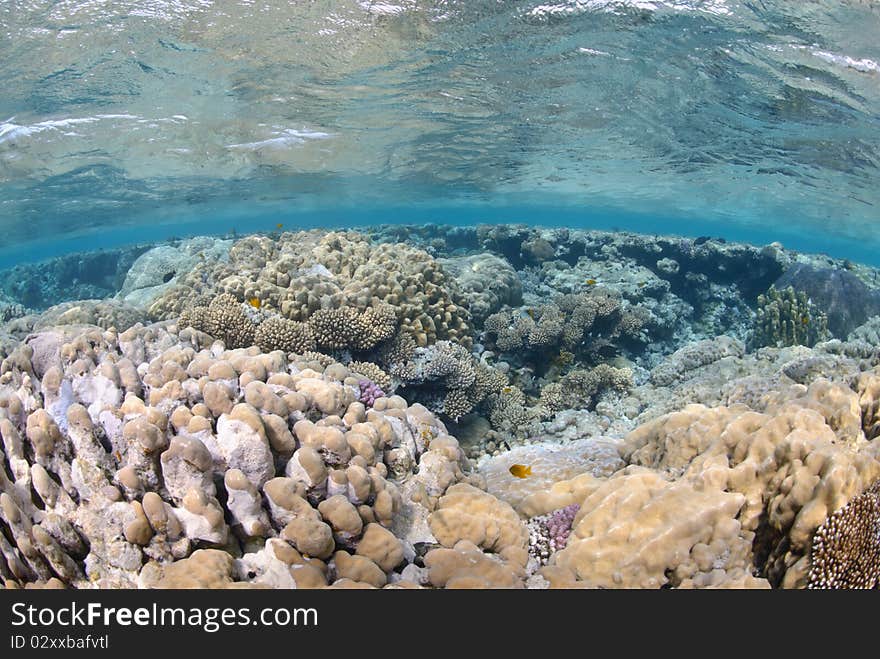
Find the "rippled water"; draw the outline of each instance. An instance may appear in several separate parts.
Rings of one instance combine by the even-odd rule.
[[[850,253],[869,261],[879,242],[874,230],[880,199],[880,2],[690,0],[686,1],[572,0],[561,2],[418,1],[356,2],[13,0],[0,4],[0,224],[3,255],[48,251],[170,234],[270,228],[280,217],[291,223],[508,219],[724,235]]]

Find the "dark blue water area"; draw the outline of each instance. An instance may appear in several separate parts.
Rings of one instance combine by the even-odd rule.
[[[440,224],[458,226],[517,223],[538,226],[682,236],[692,238],[703,236],[759,245],[780,242],[788,249],[808,253],[813,253],[880,266],[880,256],[875,245],[854,239],[825,234],[809,234],[785,226],[785,222],[732,222],[622,212],[617,209],[590,208],[581,206],[460,204],[365,207],[348,206],[293,210],[287,205],[265,205],[256,213],[252,206],[203,209],[164,210],[138,217],[128,217],[125,224],[91,229],[86,220],[78,230],[67,230],[60,238],[44,235],[9,246],[0,247],[0,270],[22,263],[31,263],[69,254],[206,235],[225,236],[275,232],[280,222],[285,231],[316,228],[340,229],[361,228],[386,224]]]

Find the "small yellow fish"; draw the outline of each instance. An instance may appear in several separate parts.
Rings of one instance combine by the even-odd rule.
[[[504,386],[501,391],[505,394],[509,394],[513,392],[513,387],[509,386]]]
[[[593,286],[597,284],[597,282],[596,280],[591,278],[586,280],[586,284],[590,286]]]
[[[283,227],[283,223],[277,223],[276,226],[278,229],[282,229]]]
[[[644,287],[646,284],[646,282],[642,281],[638,283],[639,288],[640,287]]]
[[[530,308],[528,310],[527,308],[527,313],[530,318],[534,319],[534,315],[535,313],[534,309]]]
[[[809,322],[809,318],[805,316],[803,317],[802,318],[802,323],[803,325],[807,325]]]
[[[254,308],[258,309],[261,308],[262,304],[260,298],[254,297],[248,299],[248,304]]]
[[[518,478],[525,478],[532,474],[531,466],[528,466],[520,464],[513,464],[509,469],[510,473],[514,476]]]

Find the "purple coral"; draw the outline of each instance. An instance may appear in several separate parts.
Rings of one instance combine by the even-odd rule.
[[[360,392],[359,399],[363,404],[369,407],[372,407],[376,399],[385,396],[385,392],[376,383],[366,379],[363,379],[358,382]]]
[[[529,549],[531,556],[542,565],[546,564],[552,554],[564,548],[567,544],[575,517],[580,509],[580,504],[573,504],[544,515],[532,517],[527,524],[529,531]]]

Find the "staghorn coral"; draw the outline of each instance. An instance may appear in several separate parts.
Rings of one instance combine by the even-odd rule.
[[[751,344],[755,346],[781,346],[802,345],[811,346],[830,337],[827,316],[807,296],[803,291],[796,292],[791,285],[779,291],[774,285],[766,293],[759,296],[755,328],[751,338]]]
[[[817,530],[814,536],[810,553],[811,563],[807,585],[811,589],[874,589],[880,582],[880,480],[864,492],[850,500],[846,505],[832,514]]]

